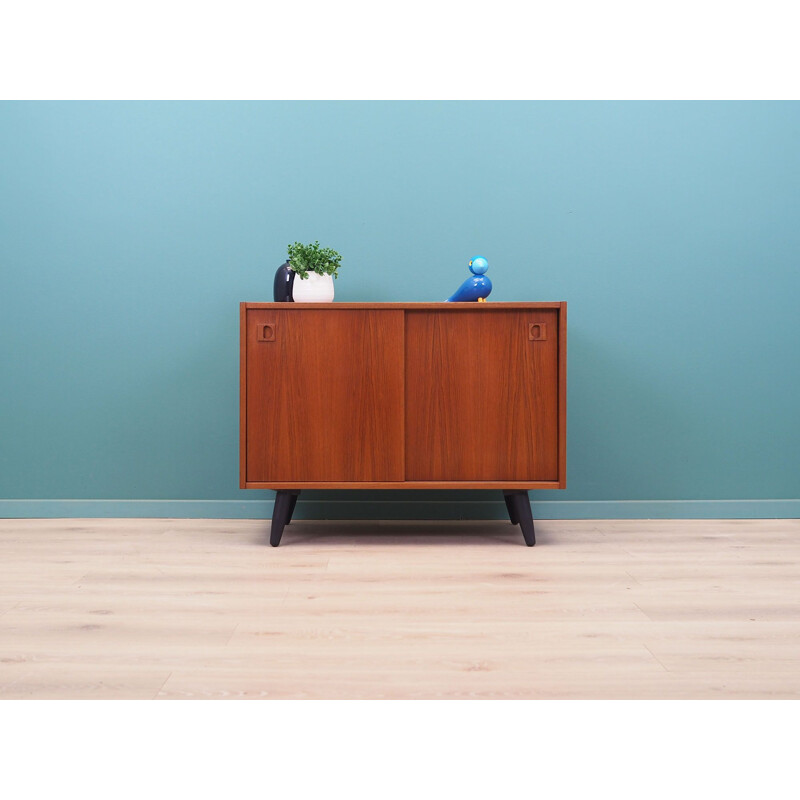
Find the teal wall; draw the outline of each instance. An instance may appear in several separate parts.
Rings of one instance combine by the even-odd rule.
[[[257,516],[268,511],[271,493],[238,490],[238,302],[271,300],[271,278],[290,241],[319,239],[345,256],[335,295],[339,301],[427,301],[444,299],[465,276],[468,257],[480,252],[489,258],[494,300],[565,300],[569,301],[568,490],[533,495],[552,516],[800,516],[800,102],[378,102],[70,103],[0,103],[0,499],[0,515],[91,514]],[[494,493],[316,493],[297,512],[306,516],[501,516],[504,510]],[[46,500],[99,500],[128,502],[51,503]]]

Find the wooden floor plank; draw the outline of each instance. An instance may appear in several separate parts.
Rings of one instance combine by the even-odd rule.
[[[524,548],[518,529],[505,522],[293,522],[278,549],[267,547],[269,523],[257,520],[0,520],[0,698],[615,698],[800,698],[800,520],[602,520],[537,522],[537,548]]]

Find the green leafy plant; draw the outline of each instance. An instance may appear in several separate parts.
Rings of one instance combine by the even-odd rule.
[[[336,251],[330,248],[321,248],[318,241],[314,243],[305,245],[297,242],[288,246],[289,265],[300,279],[306,279],[311,271],[321,275],[329,274],[338,277],[338,270],[341,263],[341,255]]]

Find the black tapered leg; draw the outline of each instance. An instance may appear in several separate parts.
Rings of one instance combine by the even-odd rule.
[[[530,547],[535,546],[535,534],[534,525],[530,503],[527,491],[522,491],[516,497],[516,510],[520,525],[526,545]]]
[[[277,547],[280,543],[284,527],[290,519],[293,494],[289,491],[279,490],[276,495],[272,519],[270,535],[270,543],[273,547]]]
[[[535,531],[529,499],[527,491],[514,492],[510,495],[513,506],[516,513],[516,517],[521,528],[526,545],[530,547],[535,546]]]
[[[509,491],[504,491],[503,493],[505,502],[511,523],[514,525],[519,524],[519,519],[517,515],[513,498],[513,492]]]
[[[296,490],[291,493],[291,498],[288,517],[286,524],[290,524],[292,520],[295,508],[300,491]]]

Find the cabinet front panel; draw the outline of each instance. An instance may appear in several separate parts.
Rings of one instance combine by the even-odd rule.
[[[558,481],[558,310],[511,311],[480,308],[457,313],[438,313],[434,311],[406,311],[406,481]]]
[[[246,474],[248,482],[339,481],[402,481],[404,476],[403,397],[403,311],[344,310],[340,311],[249,309],[246,318]]]

